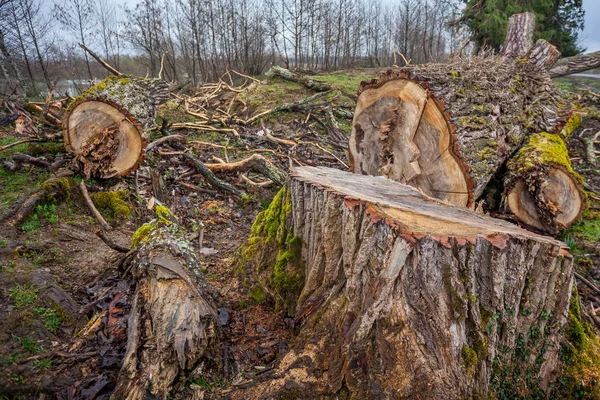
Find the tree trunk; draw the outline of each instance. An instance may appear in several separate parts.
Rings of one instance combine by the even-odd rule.
[[[303,85],[309,89],[319,92],[323,92],[327,91],[332,90],[331,85],[314,79],[308,78],[302,75],[277,66],[273,66],[264,74],[268,77],[278,76],[284,79],[298,83]]]
[[[154,123],[158,105],[165,102],[170,98],[167,83],[159,79],[146,79],[129,76],[111,76],[85,92],[70,105],[64,123],[65,132],[64,137],[67,150],[75,154],[77,158],[83,165],[86,176],[93,176],[104,178],[123,176],[136,169],[143,158],[146,144],[144,130],[150,128]]]
[[[527,12],[513,15],[509,18],[506,37],[501,53],[500,52],[501,58],[505,62],[510,60],[520,58],[526,55],[533,44],[533,38],[535,26],[535,14]]]
[[[469,206],[482,194],[489,181],[529,134],[543,131],[552,132],[558,131],[564,121],[561,117],[560,97],[547,74],[529,64],[513,63],[500,63],[495,57],[486,59],[457,60],[442,64],[426,64],[383,74],[376,80],[361,83],[349,146],[349,158],[353,172],[372,175],[382,175],[394,180],[420,188],[428,195],[460,206]]]
[[[520,394],[546,388],[555,377],[561,332],[566,323],[573,276],[572,258],[562,242],[523,230],[509,223],[436,201],[407,186],[379,177],[369,177],[326,168],[301,167],[293,170],[286,189],[255,222],[248,244],[241,252],[242,256],[256,255],[249,261],[258,265],[260,273],[270,272],[269,292],[279,295],[284,288],[299,287],[291,302],[300,331],[293,348],[277,365],[271,379],[240,393],[233,398],[251,398],[257,394],[282,397],[296,393],[311,393],[314,397],[331,395],[346,389],[348,398],[410,398],[431,399],[486,398],[507,388]],[[275,242],[280,246],[278,253],[260,251],[272,247]]]
[[[558,77],[583,72],[592,69],[600,67],[600,51],[595,52],[571,57],[570,57],[559,60],[554,67],[549,70],[550,75],[553,77]]]
[[[173,384],[182,372],[191,370],[201,357],[216,354],[212,351],[217,341],[216,308],[210,289],[204,280],[199,263],[193,248],[185,237],[185,233],[169,210],[160,205],[156,209],[157,219],[139,228],[131,239],[138,253],[133,261],[132,273],[137,283],[128,320],[126,352],[113,397],[119,399],[167,398]]]
[[[513,214],[521,221],[530,226],[545,232],[555,234],[568,227],[581,216],[586,204],[586,197],[582,190],[583,180],[572,168],[566,145],[560,135],[543,132],[531,136],[528,141],[508,163],[508,174],[505,193],[508,207]]]

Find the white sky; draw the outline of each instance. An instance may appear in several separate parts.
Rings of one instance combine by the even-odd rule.
[[[585,25],[584,30],[580,35],[581,42],[583,47],[587,48],[586,52],[599,51],[600,49],[600,0],[583,0],[583,6],[585,10]]]

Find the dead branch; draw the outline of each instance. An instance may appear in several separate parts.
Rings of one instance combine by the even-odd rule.
[[[83,180],[80,183],[80,189],[88,207],[94,216],[105,229],[111,230],[111,227],[102,216],[94,205],[92,200],[89,195],[87,188]]]
[[[94,232],[107,246],[114,250],[122,253],[126,253],[130,251],[130,249],[125,247],[121,246],[110,239],[103,230],[96,228],[95,227]]]
[[[237,162],[230,163],[206,164],[205,166],[212,171],[217,172],[245,172],[251,170],[262,174],[278,185],[284,185],[287,178],[287,174],[276,167],[268,160],[263,156],[259,154],[255,154],[248,158]]]
[[[236,122],[242,125],[248,125],[266,116],[275,112],[282,111],[292,111],[296,108],[304,104],[310,103],[315,100],[328,94],[331,91],[324,91],[326,92],[321,92],[314,95],[298,101],[290,103],[286,103],[269,110],[265,111],[254,116],[246,120],[236,120]]]
[[[212,171],[203,163],[199,159],[189,152],[183,155],[185,159],[189,160],[197,171],[204,177],[211,186],[217,189],[234,195],[241,198],[247,196],[245,193],[228,183],[223,181],[216,177]]]
[[[149,152],[157,146],[158,146],[164,143],[174,141],[185,141],[186,137],[182,135],[168,135],[170,136],[163,137],[156,140],[149,144],[146,148],[146,152]]]
[[[31,138],[30,139],[26,139],[12,143],[2,146],[0,146],[0,152],[15,146],[26,143],[33,142],[38,142],[41,140],[37,139]]]
[[[79,42],[79,46],[87,52],[98,62],[110,72],[114,75],[119,76],[123,75],[113,67],[111,66],[99,56],[96,54],[91,50]]]

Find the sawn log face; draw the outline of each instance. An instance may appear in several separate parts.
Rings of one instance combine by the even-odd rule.
[[[325,168],[302,167],[294,170],[288,188],[292,197],[294,235],[302,238],[306,282],[297,303],[297,323],[302,326],[295,348],[281,360],[274,378],[255,389],[264,394],[299,390],[303,393],[335,393],[344,387],[356,398],[425,398],[438,399],[484,397],[499,384],[504,375],[531,373],[533,383],[538,377],[542,388],[554,378],[552,372],[557,363],[561,329],[566,322],[572,282],[572,259],[561,242],[525,231],[509,223],[444,204],[413,189],[381,177],[368,177]]]

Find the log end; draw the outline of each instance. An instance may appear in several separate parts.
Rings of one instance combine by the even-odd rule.
[[[65,121],[65,129],[64,140],[67,151],[74,153],[76,158],[83,164],[85,175],[107,178],[126,175],[135,169],[143,159],[146,142],[142,135],[142,128],[135,118],[128,113],[128,111],[111,101],[104,98],[82,98],[69,107],[69,113]]]
[[[450,122],[444,106],[418,78],[413,78],[410,71],[402,70],[396,72],[388,71],[375,80],[362,83],[353,122],[353,127],[349,143],[349,157],[352,171],[359,174],[380,175],[411,186],[420,188],[425,194],[456,205],[467,206],[473,202],[473,182],[468,172],[468,168],[459,154],[454,134],[455,128]]]

